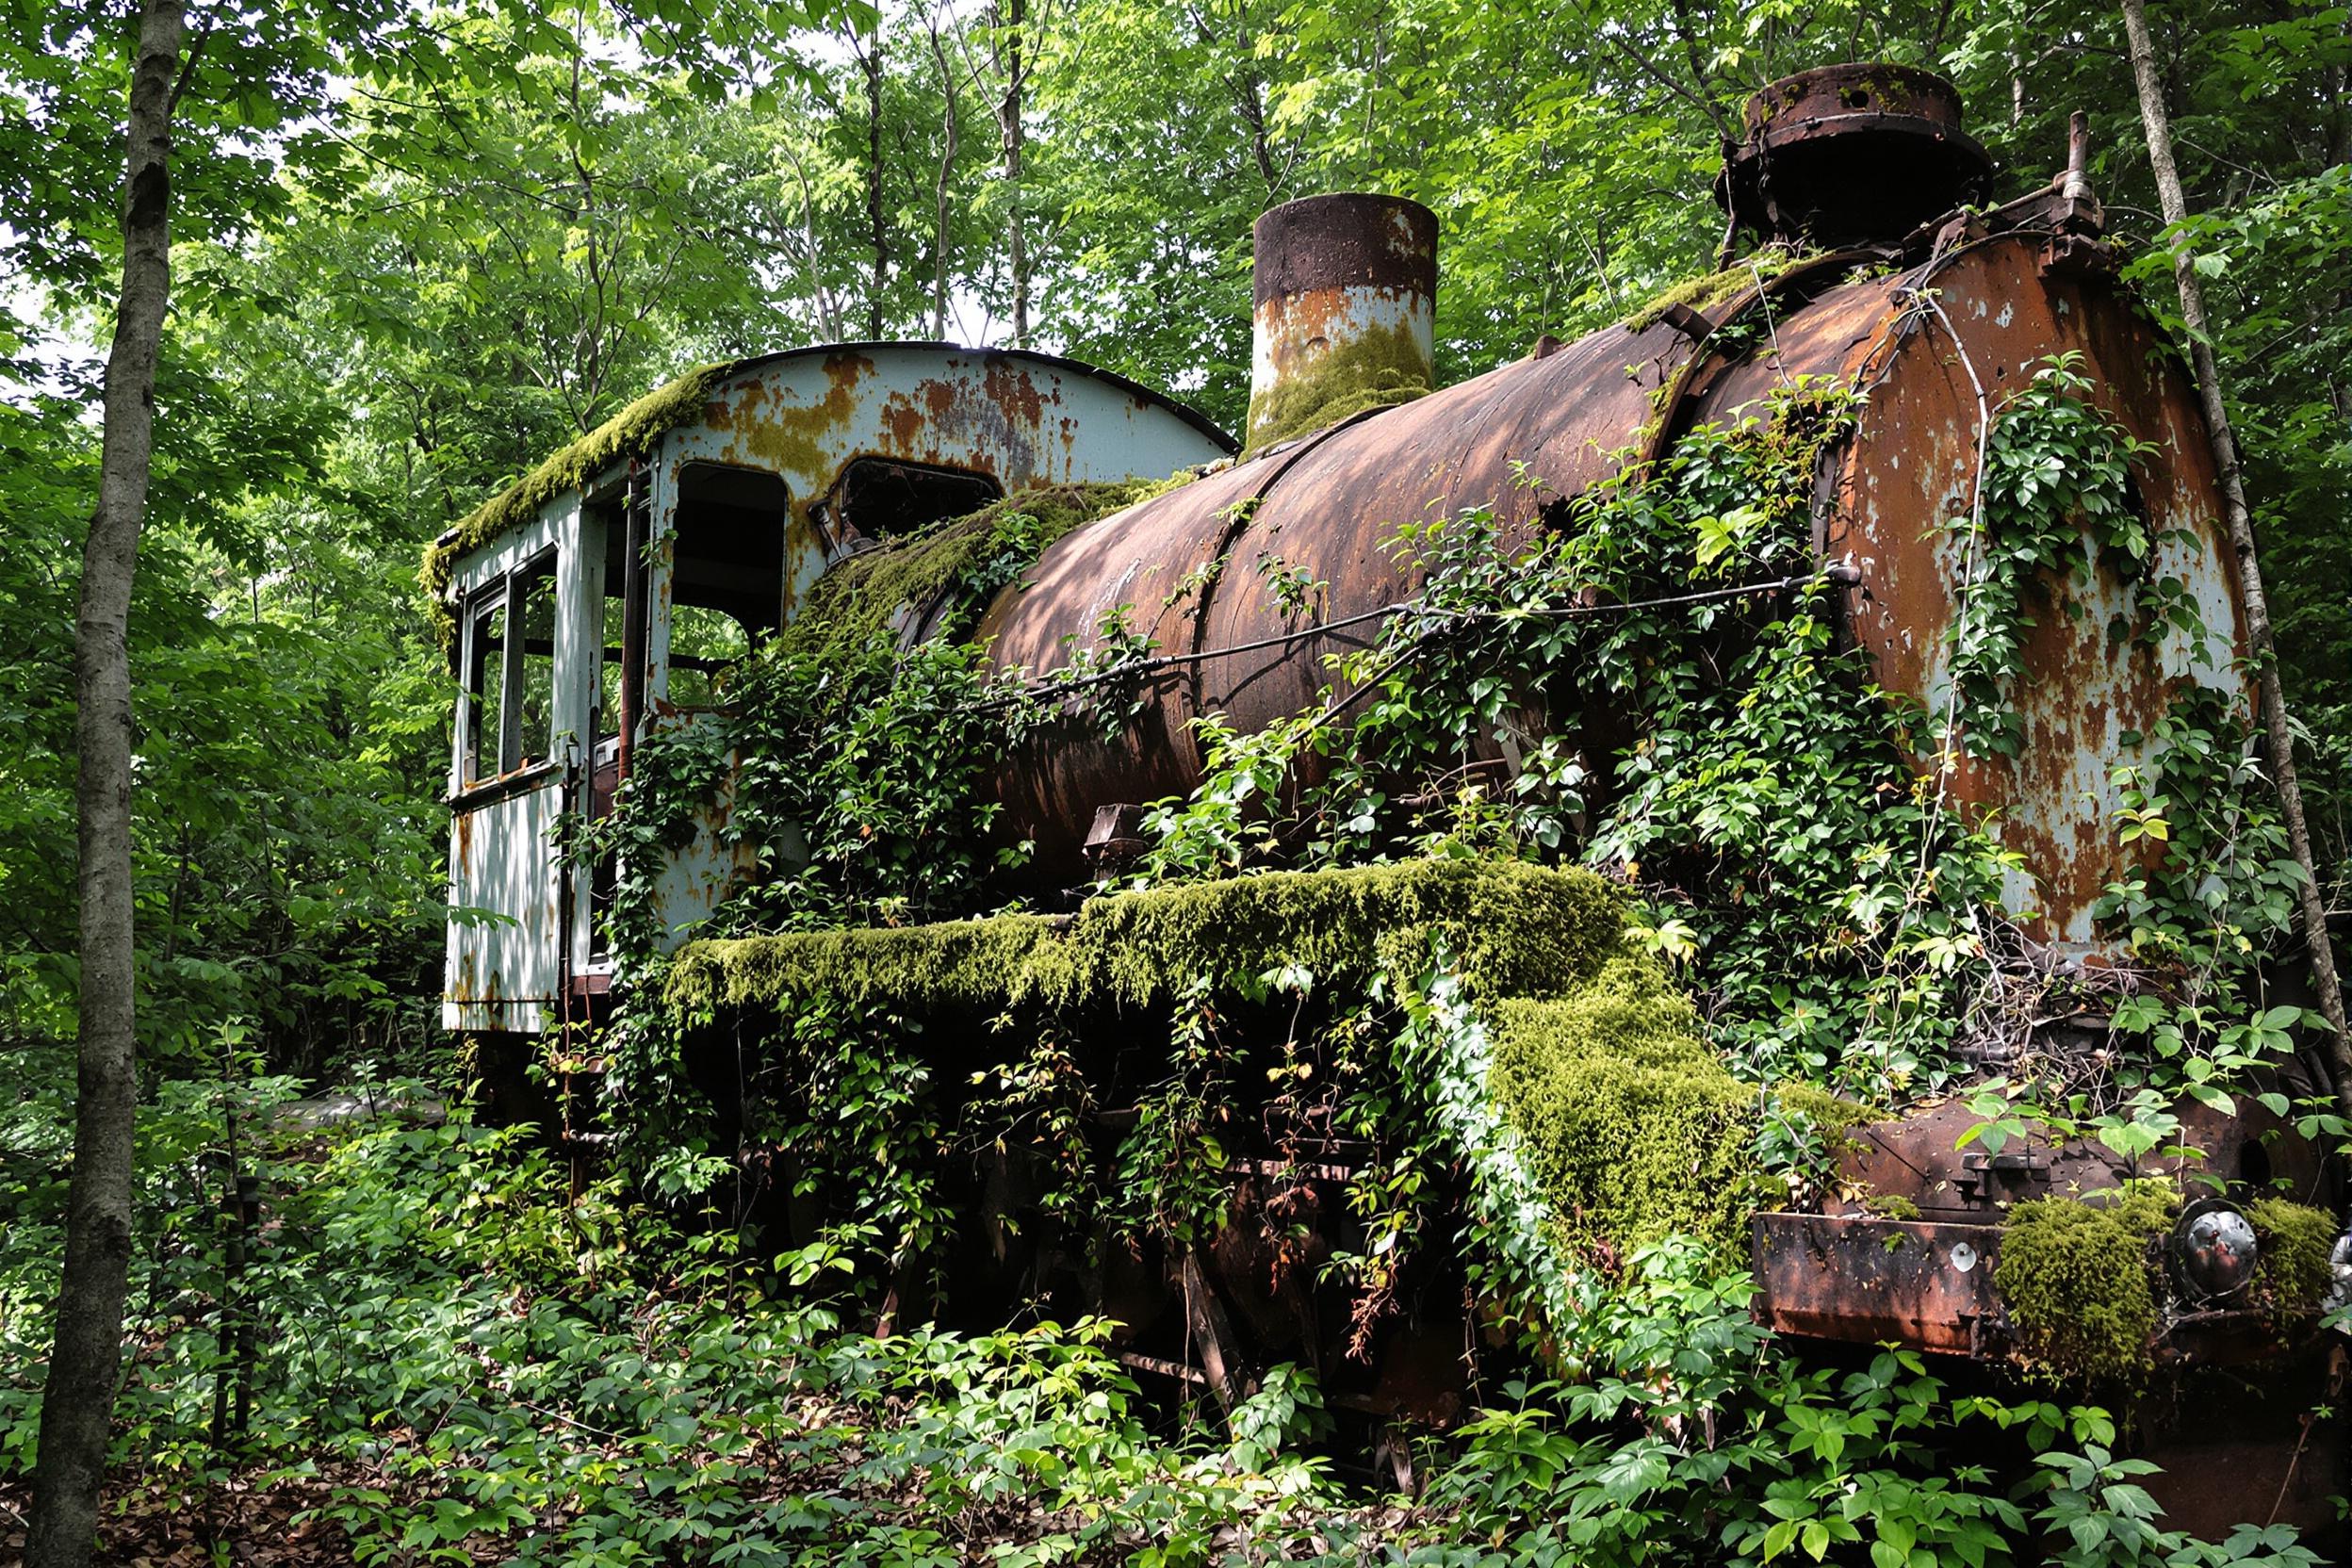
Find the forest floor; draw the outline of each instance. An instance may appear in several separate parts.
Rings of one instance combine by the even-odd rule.
[[[225,1563],[255,1568],[322,1568],[352,1561],[352,1545],[344,1531],[333,1523],[308,1517],[331,1500],[338,1482],[323,1475],[189,1484],[128,1478],[109,1487],[102,1498],[103,1544],[92,1560],[97,1568],[217,1568]],[[0,1560],[15,1561],[22,1553],[31,1503],[29,1482],[21,1477],[0,1481]]]
[[[2315,1568],[2322,1560],[2282,1526],[2204,1545],[2159,1528],[2111,1417],[2097,1406],[1963,1396],[1913,1357],[1886,1351],[1866,1368],[1812,1366],[1788,1354],[1748,1314],[1752,1284],[1701,1250],[1654,1249],[1630,1258],[1585,1329],[1596,1350],[1575,1383],[1490,1381],[1473,1417],[1414,1451],[1420,1495],[1391,1494],[1343,1463],[1313,1377],[1273,1367],[1229,1418],[1171,1410],[1135,1385],[1100,1318],[956,1334],[925,1326],[877,1338],[856,1256],[831,1246],[754,1260],[728,1228],[596,1186],[574,1198],[564,1169],[522,1131],[481,1128],[464,1114],[315,1129],[260,1114],[291,1089],[166,1082],[143,1131],[142,1217],[101,1561],[112,1568],[694,1564],[914,1568],[1402,1563],[1416,1568],[1548,1568],[1584,1561],[1771,1563],[1791,1556],[1905,1568],[2046,1561],[2055,1529],[2098,1542],[2066,1560],[2088,1568]],[[70,1129],[36,1094],[0,1109],[0,1563],[22,1553]],[[265,1192],[235,1289],[222,1269],[221,1110],[237,1104],[237,1156]],[[215,1441],[216,1394],[242,1367],[251,1407],[245,1437]],[[1988,1471],[1985,1454],[2024,1440],[2036,1457],[2024,1473]]]

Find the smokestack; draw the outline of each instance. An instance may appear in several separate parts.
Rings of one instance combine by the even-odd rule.
[[[1409,400],[1434,386],[1433,325],[1438,223],[1433,212],[1407,199],[1340,192],[1294,201],[1266,211],[1254,223],[1254,315],[1252,377],[1246,446],[1250,451],[1326,426],[1364,409]]]
[[[1926,222],[1984,195],[1992,168],[1988,154],[1962,129],[1961,103],[1951,81],[1926,71],[1886,63],[1830,65],[1774,81],[1750,99],[1743,113],[1744,141],[1725,146],[1725,165],[1715,185],[1716,199],[1735,223],[1768,241],[1838,249],[1894,244]]]

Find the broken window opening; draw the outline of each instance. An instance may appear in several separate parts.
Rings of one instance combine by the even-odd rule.
[[[558,597],[556,551],[550,549],[508,576],[493,580],[467,602],[464,675],[460,693],[462,746],[459,788],[467,789],[545,760],[552,755],[556,714],[554,660]]]
[[[752,651],[751,629],[727,612],[700,605],[674,605],[671,627],[669,668],[669,701],[679,708],[710,707],[721,701],[739,662]]]
[[[620,727],[626,654],[628,563],[626,521],[620,505],[597,508],[590,521],[600,528],[604,558],[599,615],[589,641],[599,650],[591,678],[592,748],[601,747],[617,736]]]
[[[789,489],[772,473],[694,463],[680,469],[671,552],[671,596],[667,696],[673,707],[710,707],[722,700],[731,669],[776,630],[781,622]]]
[[[505,772],[545,761],[555,753],[555,643],[558,603],[555,551],[549,550],[517,571],[510,602],[511,622],[521,629],[512,651],[514,697],[514,724],[504,743]]]
[[[887,539],[914,533],[939,521],[972,513],[1002,498],[1003,488],[993,477],[975,470],[868,456],[856,459],[844,466],[830,491],[811,506],[812,519],[836,550],[850,550]]]

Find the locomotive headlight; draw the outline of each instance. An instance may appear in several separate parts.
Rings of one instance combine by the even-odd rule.
[[[2218,1199],[2203,1199],[2188,1206],[2174,1228],[2170,1248],[2178,1276],[2190,1296],[2202,1301],[2231,1296],[2244,1288],[2252,1280],[2259,1250],[2254,1229],[2244,1214],[2233,1205]]]

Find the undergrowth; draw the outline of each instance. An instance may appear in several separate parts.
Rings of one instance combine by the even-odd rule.
[[[1917,1357],[1887,1352],[1847,1373],[1800,1364],[1748,1316],[1751,1282],[1671,1241],[1629,1257],[1619,1286],[1593,1298],[1568,1382],[1497,1386],[1489,1409],[1424,1460],[1431,1479],[1418,1501],[1368,1491],[1311,1451],[1324,1412],[1312,1373],[1278,1367],[1227,1429],[1165,1436],[1096,1321],[1019,1323],[988,1334],[858,1332],[843,1316],[839,1253],[822,1244],[766,1258],[709,1219],[679,1229],[607,1182],[567,1204],[558,1172],[515,1132],[392,1116],[314,1134],[271,1119],[286,1084],[179,1084],[142,1126],[143,1215],[110,1517],[188,1507],[227,1487],[253,1511],[291,1495],[294,1526],[334,1526],[359,1562],[937,1564],[1376,1562],[1454,1565],[1778,1561],[1791,1553],[1910,1565],[2039,1562],[2043,1531],[2066,1531],[2073,1564],[2315,1564],[2287,1531],[2247,1529],[2213,1547],[2162,1532],[2101,1409],[1956,1395]],[[10,1174],[0,1193],[0,1494],[13,1495],[30,1460],[32,1383],[54,1263],[63,1108],[53,1095],[11,1104],[0,1118]],[[204,1191],[234,1107],[237,1146],[267,1194],[248,1282],[257,1315],[251,1435],[216,1444],[208,1428],[220,1359],[210,1352],[221,1285]],[[2022,1481],[1997,1480],[1981,1456],[1998,1446],[2028,1458]],[[418,1086],[392,1086],[384,1102],[430,1106]]]

